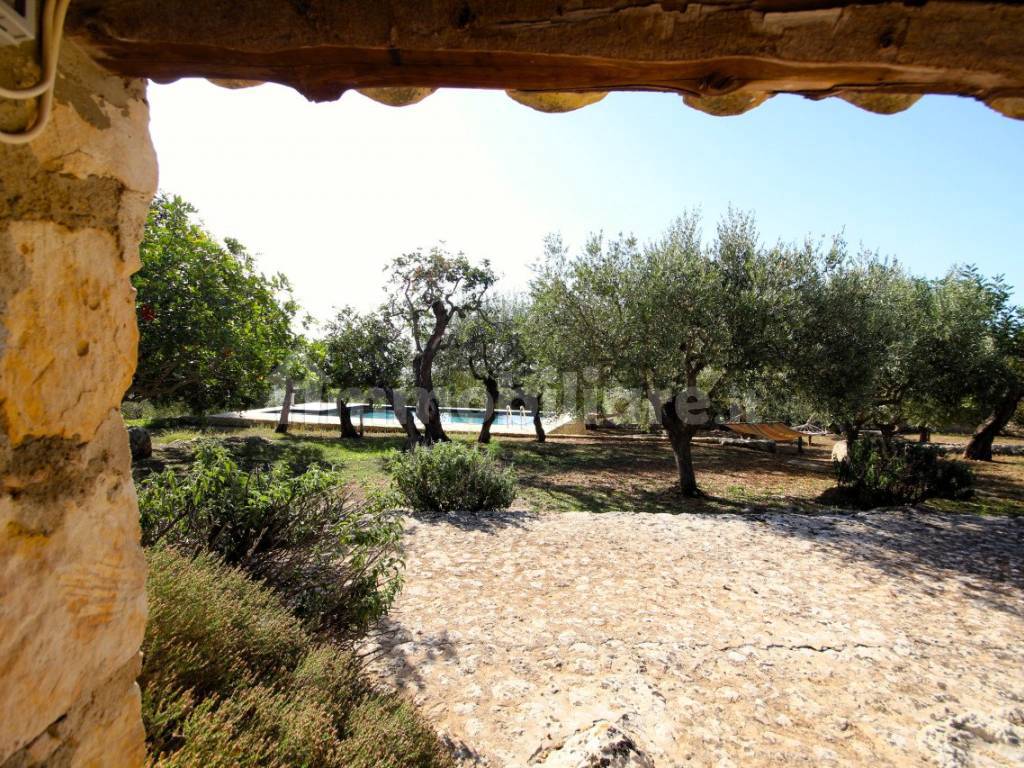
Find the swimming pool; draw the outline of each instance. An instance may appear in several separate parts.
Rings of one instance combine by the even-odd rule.
[[[447,407],[440,407],[441,424],[451,424],[482,425],[484,417],[484,409]],[[361,415],[366,421],[373,420],[388,421],[398,424],[393,409],[389,406],[357,404],[350,406],[351,419],[358,421]],[[338,410],[336,404],[320,402],[294,404],[291,409],[292,414],[325,419],[338,419]],[[493,426],[532,427],[532,413],[514,410],[510,413],[507,409],[498,411]],[[406,406],[409,413],[415,416],[415,406]],[[280,408],[267,409],[268,412],[280,413]]]

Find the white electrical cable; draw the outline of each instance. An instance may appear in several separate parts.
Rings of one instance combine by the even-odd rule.
[[[64,23],[70,0],[47,0],[42,15],[42,33],[40,42],[43,76],[41,81],[35,85],[24,89],[9,89],[0,87],[0,98],[19,100],[40,98],[35,120],[25,131],[18,133],[9,133],[0,131],[0,143],[13,144],[25,144],[36,138],[44,129],[48,121],[52,107],[56,76]]]

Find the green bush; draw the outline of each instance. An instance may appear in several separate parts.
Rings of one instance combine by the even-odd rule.
[[[838,481],[846,499],[860,507],[868,508],[920,502],[928,498],[968,499],[973,493],[973,475],[969,467],[962,462],[945,459],[933,448],[920,444],[897,441],[888,446],[882,441],[863,437],[849,445],[847,460],[834,463]]]
[[[405,503],[415,511],[449,512],[454,511],[474,512],[508,508],[515,499],[516,491],[515,475],[511,467],[502,467],[491,452],[465,443],[454,441],[418,448],[406,453],[391,453],[384,462],[395,488]]]
[[[312,443],[297,443],[288,445],[282,453],[281,460],[293,475],[300,475],[313,468],[326,469],[338,469],[339,467],[328,460],[324,446]]]
[[[265,581],[275,589],[288,606],[314,629],[331,631],[337,636],[360,635],[386,612],[401,586],[400,522],[397,516],[374,504],[356,504],[346,497],[339,473],[314,466],[296,476],[285,463],[243,471],[224,448],[210,442],[199,447],[193,465],[182,475],[169,470],[141,480],[138,490],[144,544],[168,543],[193,556],[207,551]]]
[[[154,765],[163,768],[194,766],[209,768],[304,766],[308,768],[336,768],[374,765],[395,768],[440,768],[452,765],[433,732],[398,697],[377,692],[362,679],[356,657],[340,646],[316,643],[272,592],[207,554],[192,559],[166,546],[148,550],[149,578],[147,584],[150,613],[143,649],[143,717]]]

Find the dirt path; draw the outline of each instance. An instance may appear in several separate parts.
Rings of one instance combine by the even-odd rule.
[[[1024,520],[888,513],[812,517],[771,513],[759,517],[564,513],[531,517],[519,515],[409,522],[407,584],[391,615],[378,672],[404,689],[454,742],[464,745],[467,765],[526,766],[544,759],[569,737],[603,719],[618,723],[657,765],[1021,765],[1024,755]]]

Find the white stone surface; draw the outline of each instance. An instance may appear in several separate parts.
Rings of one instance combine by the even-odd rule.
[[[904,513],[805,516],[773,513],[757,516],[608,513],[520,514],[410,521],[408,529],[406,585],[384,627],[376,673],[408,694],[452,741],[465,746],[465,764],[522,768],[600,722],[628,722],[637,748],[658,766],[933,765],[955,749],[973,766],[1020,765],[1024,755],[1019,739],[1024,685],[1024,520]]]

